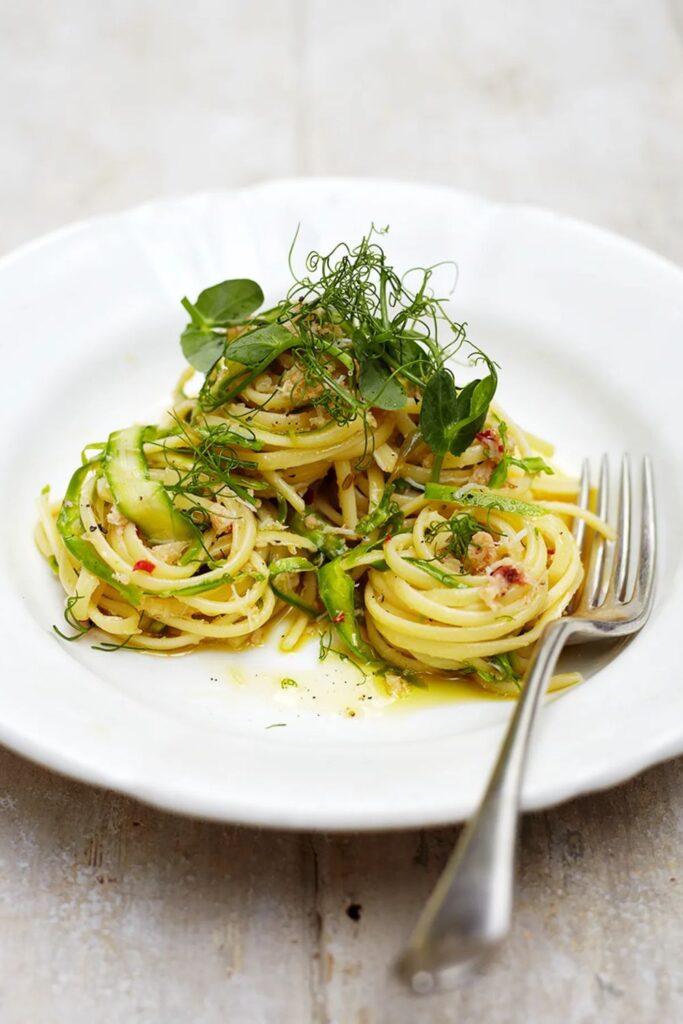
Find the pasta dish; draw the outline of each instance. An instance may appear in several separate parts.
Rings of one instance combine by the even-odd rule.
[[[36,540],[63,588],[71,640],[94,628],[105,635],[100,648],[127,647],[155,653],[183,652],[209,642],[233,652],[262,642],[275,629],[284,652],[317,637],[323,656],[330,648],[399,689],[430,676],[466,676],[499,693],[516,694],[534,645],[546,623],[562,615],[582,581],[582,559],[570,527],[579,514],[604,533],[607,527],[575,504],[576,484],[553,467],[551,446],[523,431],[495,402],[499,368],[451,316],[449,301],[434,294],[434,268],[416,269],[401,277],[391,266],[374,229],[355,246],[340,245],[327,255],[311,252],[284,299],[265,311],[260,285],[248,279],[227,280],[182,303],[190,317],[180,341],[188,364],[162,422],[124,427],[86,448],[61,502],[53,503],[47,488],[41,498]],[[575,680],[557,676],[555,686]]]

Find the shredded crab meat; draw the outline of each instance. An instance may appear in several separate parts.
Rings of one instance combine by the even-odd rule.
[[[472,472],[471,477],[471,481],[476,484],[488,484],[491,476],[496,467],[497,463],[491,459],[487,459],[487,460],[477,465]]]
[[[481,589],[480,593],[483,601],[492,610],[496,608],[501,597],[503,597],[509,588],[505,584],[504,580],[500,577],[491,576],[486,586]]]
[[[310,416],[309,422],[309,426],[314,429],[325,425],[331,421],[331,417],[322,409],[319,409],[314,415]]]
[[[386,687],[391,696],[396,697],[400,697],[405,695],[409,692],[410,688],[405,679],[398,675],[391,673],[387,673],[384,677]]]
[[[524,569],[512,563],[502,563],[491,570],[491,576],[497,578],[501,578],[508,589],[515,585],[525,585],[530,582],[528,577]]]
[[[221,505],[213,503],[209,511],[209,520],[212,527],[215,532],[216,536],[231,533],[233,528],[234,515]]]
[[[297,362],[284,371],[277,386],[277,390],[286,395],[298,403],[302,404],[320,396],[324,390],[322,384],[306,384],[304,370]]]
[[[228,520],[226,516],[218,515],[214,513],[210,513],[209,517],[211,525],[215,532],[216,536],[221,536],[230,533],[233,527],[232,522]]]
[[[152,550],[155,557],[170,565],[175,565],[186,547],[186,542],[182,541],[172,541],[154,546]]]
[[[459,559],[452,555],[447,555],[440,560],[443,568],[456,574],[462,573],[462,565]]]
[[[128,523],[128,519],[124,516],[121,513],[116,506],[112,506],[106,517],[108,523],[114,526],[125,527]]]
[[[272,529],[276,529],[279,531],[289,531],[289,524],[285,523],[281,523],[278,519],[266,512],[262,512],[259,516],[259,524],[260,528],[269,530]]]
[[[476,439],[481,443],[489,458],[498,463],[504,453],[504,447],[499,432],[494,428],[488,428],[476,434]]]
[[[475,574],[480,573],[495,562],[497,557],[496,545],[492,536],[488,532],[480,531],[473,535],[468,547],[467,560],[471,573]]]
[[[508,562],[493,566],[489,566],[486,570],[489,580],[487,586],[483,588],[481,594],[482,598],[490,608],[494,608],[499,600],[506,595],[513,586],[526,586],[532,582],[522,568],[512,563]]]
[[[254,382],[254,387],[257,392],[264,394],[269,394],[275,389],[275,381],[270,374],[264,373],[257,378]]]

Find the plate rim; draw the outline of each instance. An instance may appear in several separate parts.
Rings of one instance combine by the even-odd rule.
[[[271,808],[266,818],[260,804],[233,802],[230,812],[224,806],[209,802],[202,804],[197,799],[171,798],[168,792],[138,781],[123,780],[100,765],[83,764],[79,759],[71,759],[62,753],[50,751],[47,759],[42,755],[40,746],[33,739],[8,727],[0,719],[0,742],[14,753],[34,764],[66,779],[112,791],[167,813],[196,819],[274,831],[304,831],[341,834],[353,832],[372,834],[446,827],[464,822],[471,812],[457,811],[453,814],[419,811],[394,817],[390,814],[369,824],[367,811],[358,815],[318,814],[316,821],[305,813],[301,815],[291,809],[285,813],[273,813]],[[676,735],[639,750],[639,756],[632,758],[628,768],[615,764],[598,777],[594,773],[588,778],[575,776],[564,785],[557,785],[551,794],[527,797],[522,793],[519,813],[531,813],[554,808],[575,799],[606,791],[630,781],[645,771],[683,754],[683,737]]]
[[[312,186],[397,187],[428,192],[439,192],[494,209],[511,209],[551,219],[583,234],[590,233],[614,244],[629,248],[641,257],[681,277],[683,284],[683,267],[670,258],[616,230],[536,203],[502,200],[483,195],[475,191],[433,182],[418,181],[383,175],[375,176],[296,175],[270,178],[231,188],[208,188],[154,197],[117,209],[112,209],[66,222],[15,246],[0,256],[0,272],[6,266],[34,250],[84,229],[89,229],[122,217],[135,216],[169,205],[202,201],[216,197],[224,197],[258,191],[262,189]]]

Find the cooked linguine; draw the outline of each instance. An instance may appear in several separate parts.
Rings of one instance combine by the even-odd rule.
[[[339,246],[326,257],[313,253],[285,300],[261,314],[262,292],[252,280],[227,281],[203,291],[195,303],[182,300],[192,319],[181,338],[189,364],[163,422],[117,430],[104,443],[89,446],[59,505],[43,493],[36,539],[67,595],[66,617],[76,637],[95,627],[106,634],[105,649],[124,646],[151,652],[178,652],[209,641],[234,650],[262,643],[275,623],[285,652],[313,636],[400,687],[427,673],[469,677],[501,693],[515,693],[541,629],[565,611],[583,578],[581,555],[571,533],[572,518],[583,514],[603,534],[606,527],[573,504],[577,486],[548,463],[551,447],[525,433],[494,403],[498,369],[448,314],[446,303],[430,292],[430,268],[399,279],[372,233],[354,248]],[[468,359],[454,374],[449,361],[456,354]],[[555,686],[575,680],[557,676]]]

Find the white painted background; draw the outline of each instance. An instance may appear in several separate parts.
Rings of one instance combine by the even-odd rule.
[[[88,0],[3,2],[0,7],[0,249],[4,251],[64,222],[161,196],[299,174],[386,175],[458,185],[501,199],[540,203],[615,228],[683,264],[683,0],[546,0],[384,0],[196,1]],[[519,909],[514,936],[496,964],[457,994],[414,1003],[385,974],[451,846],[456,830],[350,838],[274,834],[181,820],[60,778],[0,750],[0,1022],[275,1024],[590,1024],[674,1022],[683,1017],[681,858],[681,762],[665,765],[620,788],[525,819]],[[345,914],[351,901],[363,905],[357,924]]]

